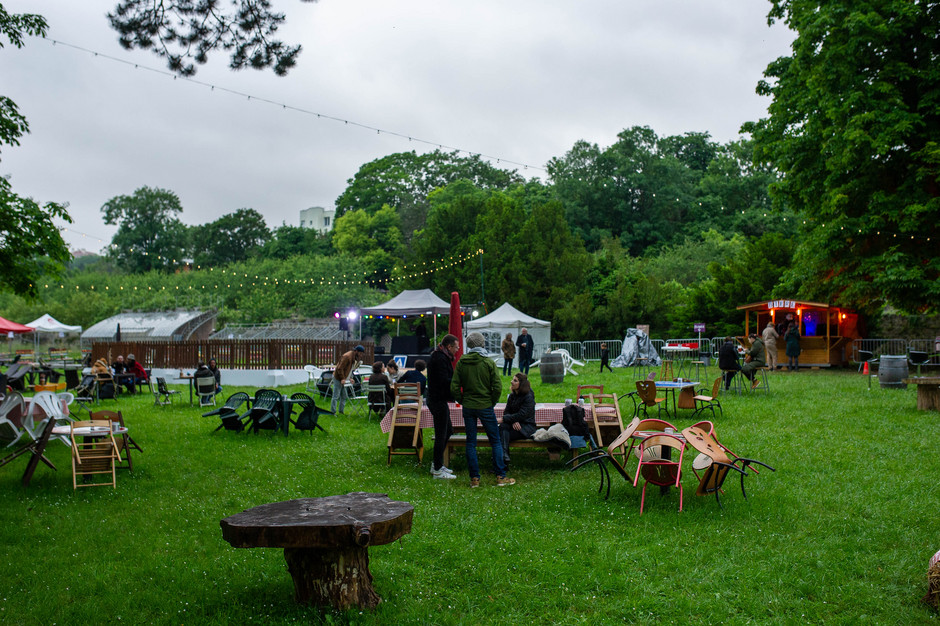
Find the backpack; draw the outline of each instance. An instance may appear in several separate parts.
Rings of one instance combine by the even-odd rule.
[[[584,418],[584,408],[576,404],[571,404],[566,406],[563,410],[562,424],[568,432],[570,436],[576,436],[587,437],[590,433]]]

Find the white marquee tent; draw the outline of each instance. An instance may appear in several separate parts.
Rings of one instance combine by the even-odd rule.
[[[424,315],[432,316],[434,327],[434,334],[437,334],[437,325],[436,314],[448,315],[450,310],[449,303],[441,299],[428,289],[420,290],[405,290],[390,300],[380,305],[361,309],[361,315],[367,315],[397,317],[402,317]]]
[[[518,337],[523,327],[527,328],[528,334],[532,336],[535,345],[534,358],[538,359],[543,352],[549,349],[551,338],[551,322],[540,320],[523,313],[508,303],[504,303],[493,312],[483,317],[467,322],[466,327],[468,332],[477,331],[490,331],[494,335],[498,334],[500,342],[506,333],[512,333],[514,343]],[[489,337],[486,346],[488,351],[493,352],[499,351],[499,341],[494,348]]]
[[[60,322],[48,314],[44,314],[39,318],[25,325],[30,327],[40,332],[71,333],[80,333],[83,327],[79,325],[67,325]]]

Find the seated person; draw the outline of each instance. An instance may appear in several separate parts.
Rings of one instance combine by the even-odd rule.
[[[115,385],[119,388],[123,385],[129,393],[133,394],[135,391],[135,384],[134,375],[129,372],[123,356],[119,354],[111,366],[114,376]]]
[[[135,379],[135,383],[138,385],[148,384],[149,380],[149,376],[143,366],[135,360],[135,355],[131,353],[127,355],[127,372],[133,374]]]
[[[368,397],[368,402],[370,410],[376,411],[377,407],[380,411],[384,402],[384,411],[386,411],[391,408],[394,402],[394,392],[389,379],[385,372],[385,365],[380,361],[375,361],[372,367],[372,374],[369,379],[369,386],[384,385],[384,392],[380,391],[370,391]]]
[[[90,373],[97,377],[102,377],[111,378],[111,371],[109,367],[104,359],[99,359],[92,365]]]
[[[748,335],[751,342],[751,346],[745,355],[745,362],[741,369],[741,373],[751,381],[753,390],[760,386],[760,381],[756,377],[755,372],[766,365],[765,360],[765,348],[762,340],[757,334],[752,332]]]
[[[423,360],[416,360],[414,369],[404,372],[398,379],[397,383],[417,383],[419,386],[419,391],[420,395],[424,396],[427,388],[427,379],[423,372],[426,370],[426,362]]]
[[[732,337],[726,337],[719,351],[718,364],[724,378],[725,390],[730,390],[731,384],[734,376],[741,368],[738,362],[738,353]]]
[[[513,378],[511,382],[511,389],[503,415],[497,419],[499,426],[503,449],[503,459],[505,463],[509,463],[508,447],[511,440],[530,439],[537,429],[535,418],[535,401],[534,394],[527,376],[519,371]]]
[[[115,360],[112,364],[111,367],[115,375],[119,375],[124,374],[126,370],[126,366],[123,355],[118,355]]]
[[[216,382],[216,393],[221,393],[222,389],[221,382],[221,372],[217,365],[215,358],[210,358],[209,362],[207,366],[208,370],[212,372],[215,378]]]
[[[393,383],[397,382],[400,375],[399,365],[393,359],[388,361],[387,366],[386,373],[390,381]]]

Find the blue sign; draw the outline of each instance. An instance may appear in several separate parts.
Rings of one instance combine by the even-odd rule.
[[[407,355],[394,355],[393,358],[394,362],[398,365],[399,369],[403,369],[406,367],[407,359]]]

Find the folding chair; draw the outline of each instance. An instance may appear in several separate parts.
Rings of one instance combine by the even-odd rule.
[[[116,442],[112,433],[111,420],[88,420],[71,423],[70,438],[72,453],[73,488],[93,486],[111,486],[116,489],[116,465],[121,459]],[[93,433],[96,429],[103,434],[93,436],[79,435],[83,440],[79,442],[74,431],[78,428],[87,429]],[[94,476],[102,476],[105,480],[101,482],[94,482]],[[79,476],[83,477],[82,483],[77,480]],[[110,481],[106,480],[110,474]]]
[[[588,397],[590,405],[596,443],[601,447],[618,438],[624,429],[618,399],[615,394],[595,394],[591,393]]]
[[[365,383],[364,385],[368,408],[368,418],[371,422],[372,413],[376,413],[381,418],[386,414],[389,409],[388,402],[386,396],[386,389],[385,384],[373,384]]]
[[[392,415],[388,441],[388,457],[387,462],[389,466],[393,455],[416,455],[420,464],[423,459],[423,434],[420,423],[422,404],[421,396],[417,394],[415,402],[407,401],[403,402],[400,394],[396,399]]]
[[[156,377],[156,389],[154,389],[153,382],[149,382],[151,390],[155,399],[154,405],[165,406],[172,403],[171,399],[175,396],[182,396],[178,390],[172,390],[168,388],[165,378],[161,377]]]
[[[198,395],[200,407],[215,406],[216,382],[214,375],[210,372],[206,372],[196,376],[194,381],[197,395]]]
[[[106,420],[113,425],[117,423],[124,432],[117,434],[115,438],[119,458],[117,459],[117,468],[124,469],[133,470],[133,466],[131,452],[132,447],[143,454],[142,449],[126,430],[126,426],[121,411],[100,410],[90,414],[90,419],[94,421],[101,420]],[[119,457],[123,451],[124,459]],[[120,464],[126,459],[126,465]]]

